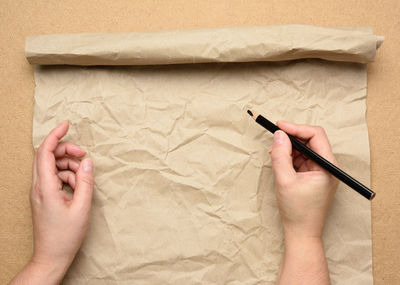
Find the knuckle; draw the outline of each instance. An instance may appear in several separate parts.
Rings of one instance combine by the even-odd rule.
[[[43,148],[44,150],[43,143],[37,150],[36,154],[38,155],[36,156],[41,156],[43,153]]]
[[[278,164],[283,160],[283,156],[279,153],[275,153],[277,152],[273,153],[272,151],[271,155],[271,159],[273,163],[274,164]]]
[[[286,158],[286,154],[284,152],[284,147],[280,146],[274,146],[271,152],[271,159],[276,162],[284,160]]]
[[[60,166],[64,167],[64,168],[69,166],[69,158],[65,157],[58,159],[58,162]]]
[[[94,180],[92,176],[90,175],[82,175],[80,178],[81,181],[86,184],[90,186],[93,186],[94,182]]]
[[[69,145],[69,143],[64,141],[62,141],[59,143],[59,147],[62,149],[66,149]]]
[[[280,188],[287,189],[292,187],[293,185],[293,180],[289,178],[285,178],[281,177],[280,178],[277,182],[277,183]]]
[[[321,134],[325,134],[325,129],[321,126],[315,126],[315,130],[316,128],[317,133]]]
[[[42,200],[43,202],[44,197],[40,181],[37,181],[37,182],[33,184],[31,190],[30,195],[30,199],[31,203],[33,203],[40,204]]]
[[[63,152],[63,151],[65,148],[65,142],[59,142],[56,148],[56,151],[59,153]]]

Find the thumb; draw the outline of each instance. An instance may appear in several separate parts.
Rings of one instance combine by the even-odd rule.
[[[87,158],[81,161],[79,168],[76,173],[76,182],[74,194],[74,201],[82,206],[90,206],[93,192],[94,183],[93,166],[93,161]]]
[[[295,177],[296,173],[293,167],[292,156],[291,157],[292,150],[292,146],[289,138],[286,133],[278,129],[274,134],[272,150],[271,152],[272,168],[274,172],[275,180],[278,185],[286,185],[292,181]]]

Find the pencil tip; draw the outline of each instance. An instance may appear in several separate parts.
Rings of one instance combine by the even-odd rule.
[[[253,113],[249,110],[247,110],[247,113],[251,116],[253,117]]]

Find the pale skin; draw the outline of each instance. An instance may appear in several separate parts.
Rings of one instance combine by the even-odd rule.
[[[335,178],[311,160],[307,159],[297,151],[293,151],[288,137],[282,130],[274,133],[274,142],[270,152],[275,179],[277,201],[283,224],[285,249],[278,278],[278,284],[317,284],[321,285],[330,284],[329,274],[322,242],[322,232],[327,214],[337,188],[338,182]],[[292,135],[299,139],[309,147],[329,161],[337,166],[339,166],[333,154],[327,137],[323,128],[296,124],[280,121],[277,126],[287,133]]]
[[[88,227],[94,181],[93,170],[93,162],[89,159],[79,160],[87,154],[83,149],[69,142],[60,142],[69,129],[67,120],[50,132],[36,153],[33,165],[33,181],[30,196],[32,211],[34,247],[32,259],[9,284],[59,284],[72,262],[84,239]],[[274,142],[270,149],[270,152],[275,179],[277,201],[283,224],[285,249],[277,282],[279,284],[317,284],[322,285],[330,283],[327,264],[322,244],[322,233],[327,213],[337,187],[338,182],[327,172],[292,149],[290,141],[284,132],[278,130],[274,135]],[[331,162],[337,165],[326,135],[322,128],[279,121],[278,125],[282,130],[300,139],[315,151]],[[72,199],[62,191],[62,182],[69,184],[75,190]]]
[[[68,132],[68,121],[62,123],[48,135],[36,153],[33,164],[33,180],[30,197],[33,225],[33,255],[30,261],[18,275],[12,280],[10,284],[59,284],[74,258],[84,238],[88,226],[94,180],[93,175],[93,164],[90,159],[78,160],[86,154],[84,150],[70,142],[60,142],[61,138]],[[62,191],[62,182],[67,183],[74,189],[74,195],[72,199]]]

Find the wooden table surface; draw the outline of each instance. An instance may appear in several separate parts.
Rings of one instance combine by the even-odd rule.
[[[385,36],[385,42],[378,51],[376,61],[368,65],[367,115],[371,153],[371,187],[378,193],[372,204],[373,266],[375,284],[400,284],[400,190],[400,143],[400,62],[397,58],[400,54],[400,0],[378,1],[369,0],[291,1],[287,0],[275,1],[230,0],[208,1],[178,1],[134,0],[130,1],[114,0],[23,1],[1,0],[0,5],[0,168],[0,283],[5,284],[19,271],[30,258],[32,251],[32,229],[28,194],[30,190],[33,158],[32,139],[33,96],[34,91],[33,70],[26,60],[24,54],[25,37],[34,34],[94,32],[125,32],[229,26],[260,25],[305,24],[324,26],[371,26],[376,34]]]

